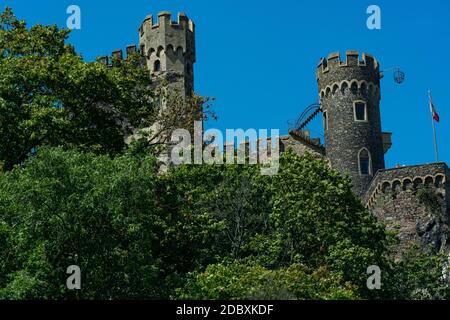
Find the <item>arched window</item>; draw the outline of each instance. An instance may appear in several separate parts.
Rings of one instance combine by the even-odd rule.
[[[154,72],[160,72],[161,70],[161,64],[160,60],[156,60],[154,63]]]
[[[354,107],[354,120],[357,121],[364,122],[368,121],[367,112],[367,103],[364,101],[356,101],[353,103]]]
[[[360,174],[363,175],[370,175],[372,174],[372,170],[371,157],[369,151],[365,148],[364,148],[360,150],[358,158],[359,158],[359,164]]]
[[[351,87],[351,92],[354,94],[356,94],[358,89],[358,83],[356,82],[352,82]]]
[[[342,93],[346,93],[344,92],[348,89],[349,85],[347,81],[343,81],[341,84],[341,88],[340,89]]]
[[[367,86],[365,82],[362,82],[360,87],[360,91],[364,94],[366,94]]]

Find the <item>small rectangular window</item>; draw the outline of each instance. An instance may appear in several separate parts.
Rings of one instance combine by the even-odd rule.
[[[328,124],[327,113],[325,110],[323,113],[323,123],[324,131],[327,131],[328,129]]]
[[[362,102],[356,102],[354,103],[355,119],[357,121],[367,121],[366,103]]]

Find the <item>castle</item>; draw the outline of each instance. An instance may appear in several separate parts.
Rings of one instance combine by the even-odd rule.
[[[401,242],[400,249],[406,248],[413,243],[419,244],[424,248],[432,247],[436,250],[448,250],[450,242],[447,238],[449,234],[450,200],[450,169],[445,163],[398,167],[389,169],[385,168],[384,155],[392,145],[391,140],[391,133],[382,132],[380,109],[382,73],[378,61],[368,54],[363,53],[360,59],[358,51],[346,51],[345,59],[341,59],[339,53],[333,53],[321,60],[317,68],[318,89],[320,102],[316,110],[305,122],[322,112],[325,142],[322,146],[319,139],[313,139],[301,127],[290,131],[288,136],[279,137],[280,151],[291,149],[299,154],[312,153],[328,162],[332,168],[349,175],[353,183],[354,192],[359,196],[372,213],[386,223],[389,228],[398,229]],[[187,96],[194,92],[194,65],[196,61],[195,44],[195,25],[185,14],[180,13],[176,22],[172,21],[170,12],[160,12],[156,20],[150,15],[145,18],[139,29],[139,46],[131,45],[126,48],[127,55],[139,50],[156,86],[165,79],[170,87]],[[113,51],[112,56],[123,59],[122,50]],[[103,64],[110,64],[108,56],[98,58]]]

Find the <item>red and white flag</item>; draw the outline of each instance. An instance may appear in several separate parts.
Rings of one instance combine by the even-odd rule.
[[[432,118],[435,120],[433,121],[439,122],[440,120],[439,116],[436,111],[435,107],[432,101],[431,96],[430,98],[430,102],[429,100],[430,106],[430,111],[432,115]]]
[[[432,101],[431,91],[430,89],[428,93],[429,97],[429,100],[430,110],[432,118],[432,125],[434,137],[434,144],[435,148],[436,162],[439,162],[438,149],[436,134],[435,122],[439,122],[440,119],[438,114],[437,113],[434,105]]]

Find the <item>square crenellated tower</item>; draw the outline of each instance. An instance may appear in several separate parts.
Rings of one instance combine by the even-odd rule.
[[[160,84],[162,80],[167,80],[170,89],[174,90],[180,95],[184,97],[192,95],[194,88],[194,64],[196,60],[195,41],[195,24],[183,13],[179,13],[177,21],[172,21],[170,12],[165,11],[159,13],[157,21],[150,15],[145,18],[139,29],[139,45],[140,51],[151,74],[153,81],[156,85]]]

